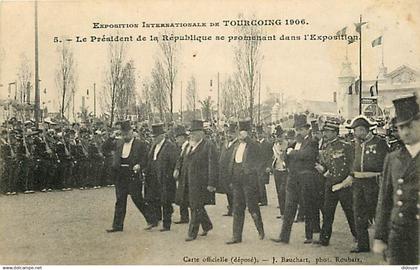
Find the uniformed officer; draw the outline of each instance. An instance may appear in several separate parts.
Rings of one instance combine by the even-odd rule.
[[[356,234],[354,216],[352,208],[352,190],[349,182],[351,177],[349,175],[351,170],[353,159],[353,149],[351,145],[338,137],[339,127],[339,123],[335,121],[329,121],[327,120],[322,129],[324,139],[326,140],[325,147],[322,153],[321,164],[316,165],[316,169],[326,178],[325,189],[325,200],[323,206],[323,223],[320,236],[319,245],[328,246],[330,241],[335,212],[338,203],[339,201],[344,212],[352,234],[355,239]]]
[[[247,206],[258,232],[260,240],[264,239],[265,235],[262,218],[258,202],[258,189],[257,185],[258,169],[260,165],[260,161],[258,159],[258,145],[248,137],[251,130],[251,121],[249,120],[239,121],[239,129],[238,142],[232,154],[229,171],[231,176],[231,184],[233,192],[233,238],[225,244],[234,244],[242,242],[242,234],[244,223],[246,206]]]
[[[388,151],[388,147],[385,141],[378,136],[374,135],[370,132],[370,128],[374,125],[369,119],[362,115],[354,118],[348,127],[354,130],[355,142],[354,160],[351,174],[354,179],[352,180],[353,202],[353,209],[355,217],[355,221],[357,238],[357,247],[351,250],[352,253],[369,252],[370,250],[368,228],[370,219],[374,217],[378,198],[379,182],[385,157]]]
[[[387,255],[390,264],[403,265],[419,265],[419,237],[420,203],[419,177],[420,159],[419,155],[420,147],[420,122],[419,105],[417,101],[417,96],[412,96],[400,98],[393,101],[396,113],[396,124],[401,139],[404,143],[404,147],[389,154],[385,160],[385,164],[383,170],[384,178],[380,188],[379,199],[376,213],[376,222],[373,251],[378,253],[382,253],[387,249]]]

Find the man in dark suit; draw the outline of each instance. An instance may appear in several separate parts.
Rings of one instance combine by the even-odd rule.
[[[237,144],[237,124],[233,122],[229,124],[227,132],[225,136],[225,140],[221,147],[219,159],[219,169],[217,189],[216,192],[219,193],[226,194],[228,203],[227,207],[228,211],[224,216],[232,216],[233,208],[233,193],[232,189],[229,185],[231,176],[229,172],[229,163],[232,156],[232,152]]]
[[[376,219],[373,251],[377,253],[382,253],[386,251],[389,264],[404,265],[419,265],[419,242],[420,198],[419,182],[420,176],[420,119],[419,106],[416,96],[412,96],[400,98],[393,101],[396,113],[396,124],[400,138],[404,143],[404,147],[391,153],[386,157],[383,172],[384,179],[380,186],[379,199],[376,212]]]
[[[188,199],[191,210],[191,218],[189,226],[187,241],[191,241],[195,240],[198,234],[200,224],[204,232],[200,236],[206,236],[207,234],[213,227],[212,223],[205,209],[205,205],[215,205],[215,196],[217,176],[217,154],[215,145],[210,140],[206,139],[203,127],[203,121],[199,120],[193,120],[190,132],[189,145],[183,167],[188,185]]]
[[[261,162],[258,159],[258,145],[250,139],[248,134],[251,130],[251,120],[245,120],[239,122],[238,144],[236,145],[231,157],[229,171],[233,193],[233,237],[225,244],[236,244],[242,242],[242,235],[245,217],[245,210],[247,206],[252,217],[258,232],[260,240],[264,239],[265,235],[260,209],[258,203],[258,170]]]
[[[270,239],[275,242],[285,243],[289,242],[291,230],[299,201],[299,194],[301,191],[304,198],[303,203],[303,207],[305,218],[305,244],[312,243],[314,230],[317,226],[316,219],[318,208],[316,203],[319,195],[316,191],[316,184],[317,186],[315,165],[318,155],[318,146],[316,141],[312,139],[309,135],[310,126],[307,122],[305,114],[296,116],[294,127],[296,130],[296,143],[292,148],[288,148],[286,155],[286,163],[289,169],[289,177],[286,189],[286,199],[285,214],[280,235],[278,239]]]
[[[145,218],[148,224],[148,228],[156,227],[158,225],[158,221],[151,215],[150,211],[145,203],[141,192],[142,190],[142,170],[146,167],[147,153],[147,148],[146,144],[133,137],[133,134],[129,120],[121,122],[121,131],[122,139],[117,140],[112,166],[115,172],[115,182],[116,200],[114,218],[112,229],[107,230],[108,233],[123,231],[124,218],[125,218],[128,194],[130,194],[133,201],[136,206]]]
[[[269,135],[264,129],[263,125],[258,125],[256,129],[257,131],[259,151],[258,152],[259,157],[258,158],[260,165],[258,171],[258,182],[259,200],[260,206],[265,206],[268,204],[266,187],[269,183],[270,172],[272,163],[273,153],[272,146],[273,148],[273,142],[269,139]]]
[[[188,195],[187,185],[186,180],[184,176],[184,168],[183,170],[184,161],[188,147],[189,149],[188,135],[184,126],[176,126],[174,129],[174,135],[176,144],[180,153],[177,160],[174,171],[173,175],[177,182],[177,186],[175,198],[175,204],[179,205],[180,213],[180,220],[173,223],[177,224],[184,224],[189,223]]]
[[[160,231],[162,232],[169,231],[171,227],[173,208],[172,204],[175,202],[176,182],[173,176],[175,166],[179,152],[174,143],[167,139],[162,123],[152,125],[153,144],[149,152],[148,159],[148,164],[146,174],[145,199],[150,204],[157,219],[163,221],[163,227]]]

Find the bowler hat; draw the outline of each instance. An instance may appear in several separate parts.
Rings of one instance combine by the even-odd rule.
[[[131,128],[130,121],[128,120],[123,120],[125,121],[121,121],[120,124],[120,130],[123,131],[127,131],[131,130]]]
[[[236,133],[237,129],[237,123],[235,122],[233,122],[229,124],[229,126],[228,133],[232,134]]]
[[[191,124],[190,132],[191,131],[203,130],[204,126],[204,124],[202,120],[193,120]]]
[[[414,93],[413,95],[403,97],[393,100],[393,102],[395,109],[396,117],[395,124],[396,126],[400,126],[408,123],[416,118],[419,114],[419,105],[417,102],[417,97]]]

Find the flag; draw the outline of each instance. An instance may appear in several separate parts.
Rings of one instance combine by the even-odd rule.
[[[376,95],[378,96],[379,91],[378,88],[378,80],[376,80],[375,85]]]
[[[338,31],[336,35],[339,36],[347,34],[346,33],[347,27],[344,27],[344,28],[339,31]]]
[[[356,32],[360,33],[361,29],[361,25],[362,27],[363,25],[368,23],[367,22],[363,22],[359,23],[356,23],[354,24],[356,28]]]
[[[376,47],[377,46],[382,45],[382,36],[379,37],[372,41],[372,47]]]

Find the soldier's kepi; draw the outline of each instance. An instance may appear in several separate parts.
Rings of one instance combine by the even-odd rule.
[[[404,144],[403,147],[389,154],[385,160],[383,172],[384,178],[380,190],[376,218],[375,238],[373,250],[377,253],[382,253],[387,249],[386,256],[390,264],[404,265],[419,265],[419,240],[420,198],[419,183],[420,121],[419,106],[416,95],[400,98],[393,101],[396,113],[396,120],[395,125],[397,126],[399,135]]]
[[[354,158],[353,167],[350,175],[352,175],[353,209],[355,217],[355,221],[357,238],[357,247],[351,250],[352,253],[366,252],[370,252],[369,236],[368,231],[369,221],[372,221],[375,216],[375,212],[378,198],[379,182],[385,157],[388,151],[388,147],[386,141],[377,135],[372,134],[370,128],[376,124],[364,116],[361,115],[353,119],[349,128],[354,129],[355,141]]]

